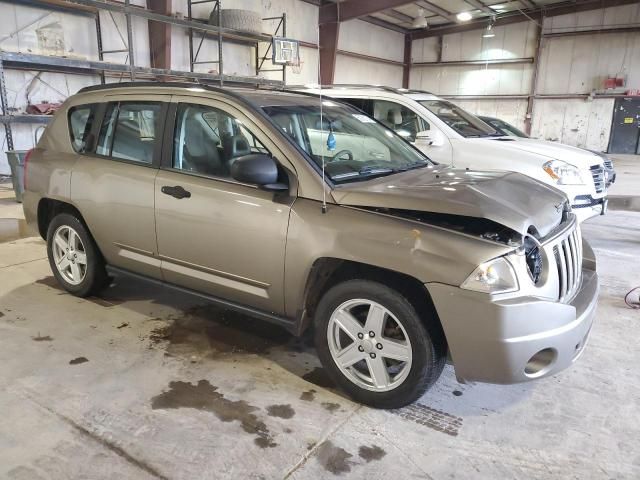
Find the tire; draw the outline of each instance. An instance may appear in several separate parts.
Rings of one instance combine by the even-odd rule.
[[[377,408],[399,408],[415,401],[438,379],[443,369],[446,357],[445,341],[438,328],[426,328],[436,319],[421,319],[413,305],[398,292],[380,283],[366,280],[349,280],[334,286],[320,299],[315,316],[315,343],[319,357],[330,378],[356,401]],[[376,376],[381,380],[376,382],[371,370],[381,373]],[[348,367],[348,364],[361,356],[364,357]],[[377,334],[373,332],[378,324],[382,325]],[[337,357],[347,366],[339,367]],[[392,360],[388,355],[397,357]],[[358,323],[352,323],[354,317]],[[374,330],[368,331],[370,325]]]
[[[107,285],[108,281],[104,260],[96,244],[84,224],[74,215],[67,213],[62,213],[55,216],[50,223],[47,230],[47,253],[51,269],[55,277],[65,290],[78,297],[85,297],[96,294]],[[61,254],[66,236],[68,252],[62,259]],[[75,265],[81,274],[75,276],[76,269],[72,266]],[[58,268],[61,264],[64,268]]]

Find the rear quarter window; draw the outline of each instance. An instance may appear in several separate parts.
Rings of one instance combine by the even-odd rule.
[[[74,151],[80,153],[87,151],[91,147],[88,144],[89,137],[95,118],[97,104],[89,104],[72,107],[69,111],[68,118],[70,140]]]

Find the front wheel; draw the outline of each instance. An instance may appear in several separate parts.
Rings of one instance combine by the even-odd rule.
[[[442,372],[445,360],[443,341],[438,335],[431,334],[410,302],[398,292],[380,283],[362,280],[351,280],[337,285],[328,291],[321,300],[316,311],[315,322],[315,341],[319,357],[331,378],[356,401],[378,408],[399,408],[416,400],[435,382]]]

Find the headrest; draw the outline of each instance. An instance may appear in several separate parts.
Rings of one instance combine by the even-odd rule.
[[[224,135],[223,138],[223,147],[225,158],[228,160],[237,157],[249,154],[251,153],[251,149],[249,143],[243,135]]]
[[[401,124],[403,120],[402,118],[402,114],[400,109],[390,109],[387,114],[387,121],[393,123],[391,124],[397,125]]]

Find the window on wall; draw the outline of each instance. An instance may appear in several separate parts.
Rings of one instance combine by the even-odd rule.
[[[81,153],[86,151],[92,147],[88,144],[90,139],[89,135],[95,119],[96,104],[89,104],[73,107],[69,111],[69,127],[71,144],[74,151]]]
[[[180,104],[178,108],[176,127],[174,138],[174,148],[172,164],[173,168],[205,175],[220,177],[230,177],[230,168],[236,158],[252,153],[269,153],[267,149],[249,129],[238,119],[219,109],[206,106],[190,104]]]
[[[154,151],[160,134],[160,120],[161,104],[146,102],[122,102],[109,105],[102,125],[96,150],[97,154],[115,158],[149,164],[153,162]]]

